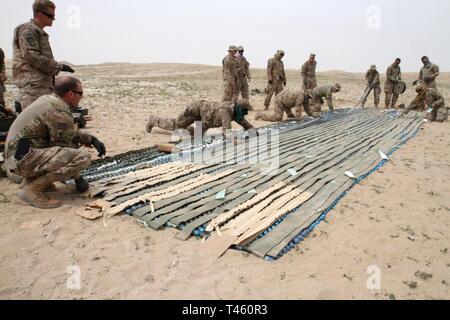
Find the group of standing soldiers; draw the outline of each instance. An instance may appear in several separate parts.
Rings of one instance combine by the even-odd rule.
[[[416,88],[417,95],[413,101],[406,107],[402,104],[398,107],[406,109],[401,113],[406,114],[411,110],[415,110],[428,111],[427,119],[431,121],[438,121],[440,122],[448,120],[448,111],[445,105],[445,100],[441,93],[437,90],[436,80],[439,75],[439,66],[432,63],[426,55],[421,58],[423,65],[419,73],[418,79],[412,83]],[[385,95],[385,108],[395,108],[399,97],[406,89],[406,85],[402,80],[401,65],[401,59],[397,58],[386,70],[386,79],[384,87]],[[376,68],[376,65],[372,65],[366,73],[367,88],[365,93],[361,102],[363,108],[372,89],[374,93],[374,101],[375,107],[379,107],[381,91],[380,75]]]
[[[302,109],[310,116],[319,116],[324,97],[330,110],[334,111],[332,95],[342,90],[340,84],[336,84],[332,86],[324,86],[318,87],[317,82],[316,71],[317,63],[315,54],[311,54],[309,59],[302,67],[301,73],[303,80],[303,85],[302,90],[291,90],[286,88],[287,83],[287,79],[283,61],[285,54],[284,50],[278,50],[273,57],[269,59],[267,66],[267,75],[268,83],[266,89],[266,97],[264,103],[265,111],[269,110],[272,98],[275,94],[275,104],[274,113],[268,113],[258,112],[255,118],[257,120],[261,119],[267,121],[281,121],[285,112],[290,118],[297,117],[302,117]],[[244,47],[229,46],[228,54],[223,60],[223,77],[224,91],[222,101],[232,102],[237,100],[240,96],[244,99],[249,100],[249,88],[248,83],[251,79],[249,68],[249,63],[244,56]],[[294,114],[292,109],[296,109]]]

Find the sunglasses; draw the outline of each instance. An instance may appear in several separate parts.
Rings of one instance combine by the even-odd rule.
[[[83,92],[81,91],[71,90],[71,91],[80,95],[81,98],[83,96]]]
[[[53,20],[55,20],[55,16],[54,14],[50,14],[46,12],[42,11],[38,11],[43,14],[49,18]]]

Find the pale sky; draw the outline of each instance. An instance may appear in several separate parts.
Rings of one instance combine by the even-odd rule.
[[[286,50],[285,67],[299,69],[311,52],[317,53],[318,70],[342,70],[354,72],[363,72],[374,62],[383,73],[397,56],[402,58],[403,71],[417,71],[421,67],[420,56],[427,55],[445,71],[450,71],[450,1],[446,0],[342,0],[338,1],[326,0],[301,1],[297,0],[188,0],[149,1],[145,0],[55,0],[57,7],[54,27],[45,29],[49,36],[56,60],[64,60],[76,64],[91,64],[107,62],[134,62],[139,63],[170,62],[220,65],[230,44],[243,45],[252,67],[265,68],[268,59],[279,49]],[[32,18],[32,0],[0,0],[0,45],[9,59],[12,55],[12,40],[14,27]]]

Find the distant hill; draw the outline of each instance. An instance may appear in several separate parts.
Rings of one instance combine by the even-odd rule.
[[[187,67],[192,68],[199,67],[204,68],[219,69],[222,67],[217,66],[197,64],[175,63],[139,63],[117,62],[108,62],[97,64],[77,65],[70,62],[64,61],[59,61],[73,67],[106,67],[131,66],[137,66],[141,65],[150,66],[152,65],[161,67],[162,66],[166,66],[171,69],[176,69],[176,67]],[[324,71],[318,71],[318,74],[324,76],[331,76],[339,78],[352,77],[358,76],[358,77],[366,72],[365,70],[360,72],[349,72],[342,70],[328,70]],[[442,79],[450,79],[450,72],[441,72],[440,77]],[[12,68],[12,59],[5,59],[5,63],[7,68]],[[418,71],[416,72],[403,72],[404,75],[408,77],[417,75]],[[292,72],[300,72],[300,69],[288,69],[285,71]],[[265,71],[265,69],[259,68],[251,68],[254,70]],[[384,76],[384,71],[381,71],[380,74]]]

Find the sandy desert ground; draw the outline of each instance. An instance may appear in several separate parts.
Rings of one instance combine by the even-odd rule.
[[[59,199],[66,199],[62,209],[44,211],[25,206],[15,197],[18,187],[5,179],[0,179],[0,299],[450,299],[450,123],[436,124],[427,123],[415,139],[395,153],[391,162],[357,186],[329,215],[327,219],[296,249],[277,262],[269,263],[244,253],[231,250],[213,264],[206,264],[196,239],[182,242],[174,238],[174,229],[157,232],[147,230],[130,217],[120,216],[113,218],[106,228],[101,221],[90,222],[77,215],[90,200],[80,198],[64,185],[59,185]],[[87,131],[105,142],[109,156],[169,141],[170,136],[160,130],[148,135],[144,130],[145,120],[150,114],[172,116],[178,114],[188,102],[199,99],[219,100],[221,96],[220,68],[211,66],[166,64],[105,64],[75,67],[77,76],[83,80],[85,96],[82,105],[89,107],[94,120],[89,123]],[[341,82],[344,91],[335,98],[339,107],[353,106],[365,89],[363,75],[330,70],[319,75],[320,85]],[[71,290],[67,288],[69,266],[78,266],[81,271],[81,290]],[[377,266],[381,271],[381,290],[370,290],[367,286],[369,266]],[[450,105],[450,74],[442,73],[438,85]],[[253,69],[254,79],[250,88],[263,90],[265,85],[265,71]],[[299,70],[288,70],[288,88],[300,88]],[[8,82],[7,103],[11,106],[17,90]],[[258,110],[263,108],[263,95],[252,95],[252,103]],[[414,89],[410,86],[399,102],[409,102],[414,96]],[[409,85],[417,75],[412,73],[403,75]],[[256,126],[267,125],[261,121]]]

